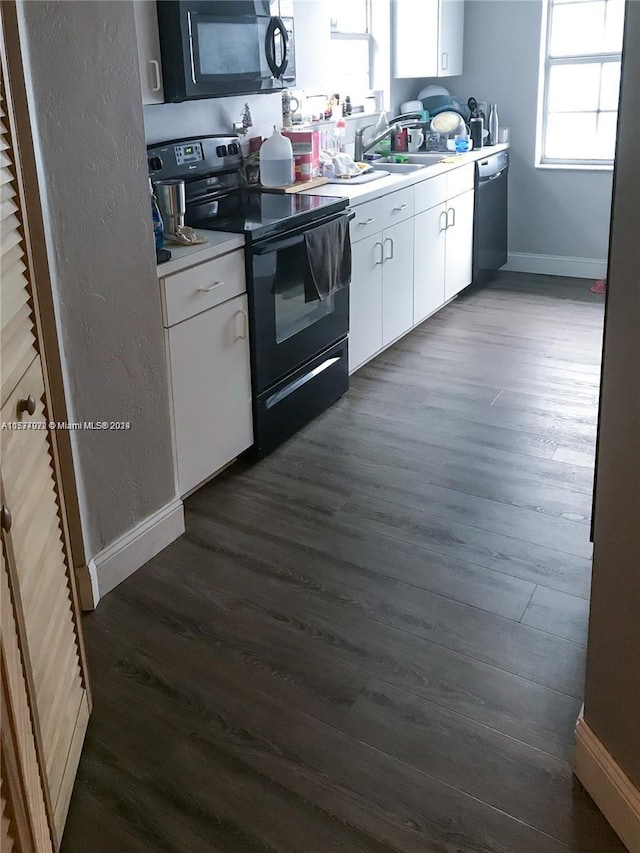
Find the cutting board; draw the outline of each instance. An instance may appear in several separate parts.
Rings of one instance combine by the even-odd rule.
[[[292,185],[284,187],[260,187],[261,191],[282,194],[296,193],[315,188],[327,184],[329,180],[325,177],[318,177],[308,181],[302,182],[297,182]]]

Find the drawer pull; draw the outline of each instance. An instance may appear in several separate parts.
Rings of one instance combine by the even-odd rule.
[[[451,207],[452,208],[448,208],[447,213],[447,228],[455,226],[455,209]],[[451,222],[449,222],[449,216],[450,212],[452,214],[451,218]]]
[[[385,238],[384,243],[386,247],[387,241],[390,245],[390,252],[384,259],[385,261],[394,259],[394,242],[392,238]]]
[[[11,513],[8,507],[2,504],[1,514],[1,524],[2,530],[8,533],[10,531],[12,524],[12,518]]]
[[[446,231],[449,226],[448,220],[448,216],[447,211],[442,211],[440,214],[440,232],[445,231]],[[442,217],[444,217],[444,225],[443,227],[443,222]]]
[[[375,250],[374,253],[374,265],[381,265],[384,261],[384,248],[383,243],[378,241],[374,245],[374,250],[380,248],[379,260],[375,258]]]
[[[406,203],[399,206],[393,208],[394,213],[395,212],[400,212],[408,208],[408,203],[407,205]]]
[[[359,221],[357,224],[360,226],[365,226],[374,223],[376,219],[371,217],[366,220],[362,221]]]
[[[224,285],[225,281],[218,281],[207,287],[200,287],[196,290],[201,293],[209,293],[218,288]]]
[[[29,415],[33,416],[36,410],[36,402],[33,396],[29,395],[26,399],[22,399],[18,401],[17,406],[17,411],[19,415],[25,412]]]

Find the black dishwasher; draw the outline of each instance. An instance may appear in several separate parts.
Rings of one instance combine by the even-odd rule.
[[[502,267],[507,261],[507,215],[509,158],[506,150],[488,156],[476,162],[473,250],[473,283],[486,281],[492,273]]]

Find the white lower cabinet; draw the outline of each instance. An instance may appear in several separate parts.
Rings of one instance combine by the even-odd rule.
[[[173,403],[177,472],[180,495],[186,494],[253,444],[250,361],[248,334],[247,296],[241,295],[167,329]]]
[[[467,164],[357,206],[351,225],[352,253],[352,278],[350,293],[349,367],[352,372],[431,315],[472,282],[474,190],[474,163]]]
[[[414,266],[414,289],[413,320],[414,324],[420,323],[439,308],[445,301],[445,268],[447,205],[443,203],[418,214],[414,221],[415,237]]]
[[[164,276],[160,278],[165,324],[165,334],[172,410],[174,454],[179,495],[184,496],[225,466],[253,444],[253,427],[248,314],[243,250],[229,252]]]
[[[383,231],[383,247],[384,253],[382,291],[382,344],[385,346],[411,329],[413,325],[414,257],[414,232],[413,219],[408,219]]]
[[[352,278],[350,289],[349,367],[351,371],[367,361],[384,347],[411,329],[413,325],[413,219],[407,219],[352,245]]]
[[[474,190],[469,190],[447,202],[446,254],[445,259],[445,301],[450,299],[471,283],[472,279],[473,242]]]
[[[350,288],[349,367],[351,371],[369,359],[382,348],[382,301],[383,251],[382,234],[378,233],[352,244],[352,277]]]

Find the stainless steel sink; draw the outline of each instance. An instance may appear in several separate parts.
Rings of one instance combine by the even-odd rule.
[[[406,155],[409,163],[398,164],[390,157],[382,158],[374,162],[373,167],[399,172],[407,172],[416,171],[416,167],[421,168],[428,166],[441,161],[451,156],[453,152],[417,152]]]
[[[455,152],[418,152],[408,155],[409,163],[413,163],[427,165],[431,165],[446,159],[452,156]]]
[[[345,186],[358,185],[371,182],[389,176],[390,170],[387,166],[381,167],[375,171],[371,171],[349,178],[332,178],[327,183],[332,184]]]
[[[377,171],[384,171],[388,173],[405,174],[419,171],[429,164],[415,163],[401,163],[389,162],[385,160],[379,160],[372,164],[373,169]]]

